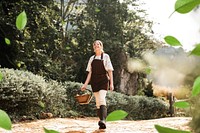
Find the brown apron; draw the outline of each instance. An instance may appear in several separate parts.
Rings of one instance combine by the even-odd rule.
[[[104,66],[103,59],[103,54],[101,54],[101,60],[97,59],[96,60],[94,55],[94,58],[91,64],[92,70],[91,80],[91,84],[93,92],[98,92],[100,90],[108,90],[109,81],[107,76],[107,72]]]

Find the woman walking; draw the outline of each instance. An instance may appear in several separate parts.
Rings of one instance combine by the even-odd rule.
[[[95,53],[94,55],[90,57],[86,70],[88,73],[87,77],[85,82],[81,88],[82,91],[84,91],[89,83],[91,84],[92,90],[94,94],[95,98],[97,111],[97,115],[99,118],[100,119],[98,123],[99,127],[99,129],[106,129],[106,119],[107,115],[106,98],[107,91],[109,88],[112,92],[114,90],[113,81],[113,69],[114,71],[109,55],[105,53],[104,52],[103,48],[103,44],[100,40],[96,40],[93,44],[93,48]]]

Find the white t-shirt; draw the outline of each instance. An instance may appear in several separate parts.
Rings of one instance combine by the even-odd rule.
[[[104,66],[107,72],[109,70],[113,71],[114,70],[110,59],[109,55],[105,53],[103,53],[103,58]],[[91,56],[88,62],[88,64],[86,70],[86,71],[90,72],[91,70],[91,64],[94,58],[94,54],[93,56]],[[95,56],[95,59],[97,59],[101,60],[101,55],[97,56]]]

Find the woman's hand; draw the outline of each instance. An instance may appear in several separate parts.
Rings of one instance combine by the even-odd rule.
[[[109,86],[111,91],[115,90],[114,89],[113,80],[113,73],[110,69],[108,72],[108,75],[110,80],[109,83],[110,81],[110,86]]]
[[[113,91],[114,90],[114,86],[111,84],[110,86],[110,90]]]
[[[84,85],[81,87],[81,91],[85,91],[87,86],[85,85]]]

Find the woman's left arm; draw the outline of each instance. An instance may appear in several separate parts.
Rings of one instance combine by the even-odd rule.
[[[108,75],[110,79],[110,90],[113,91],[114,90],[113,79],[113,71],[112,70],[108,70]]]

